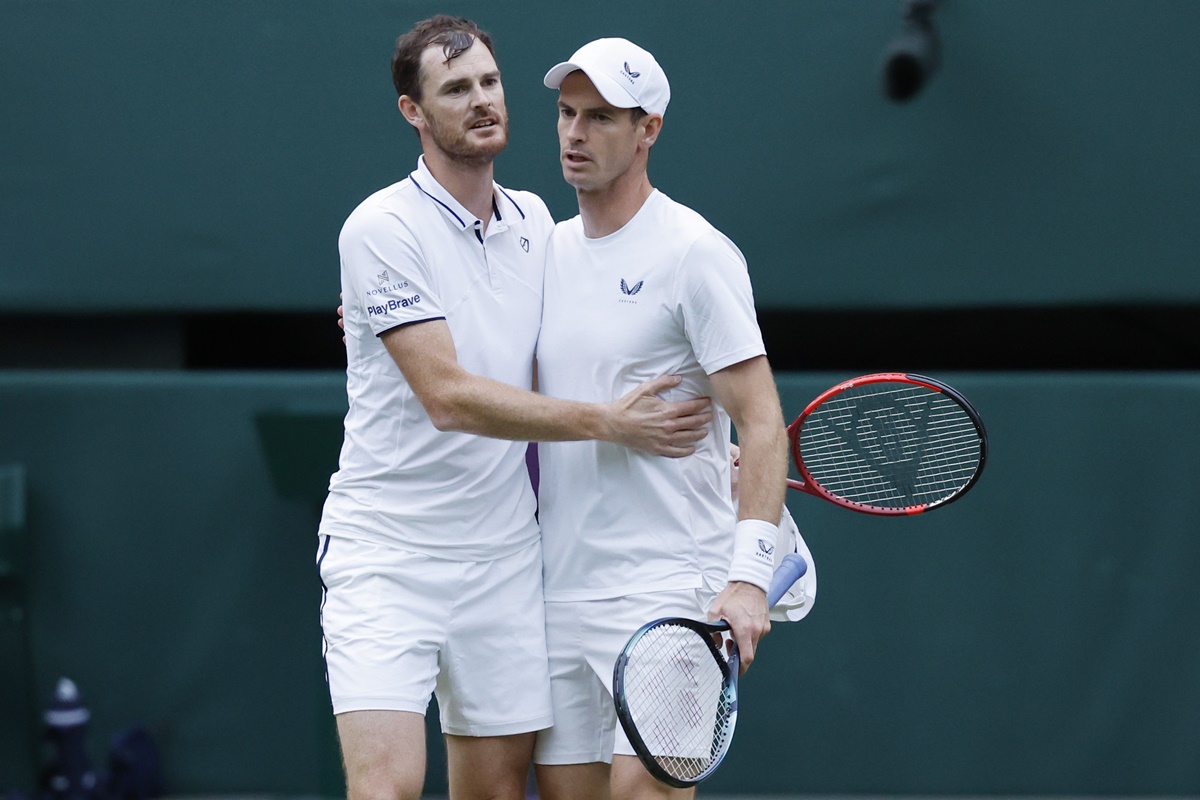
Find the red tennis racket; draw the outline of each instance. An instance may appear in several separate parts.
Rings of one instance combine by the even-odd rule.
[[[801,477],[787,480],[789,486],[849,509],[874,515],[910,515],[928,511],[956,500],[976,484],[986,462],[988,439],[980,416],[961,393],[933,378],[907,373],[878,373],[855,378],[834,386],[814,399],[788,428],[792,456]]]

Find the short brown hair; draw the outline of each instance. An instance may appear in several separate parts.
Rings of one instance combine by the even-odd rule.
[[[434,16],[417,23],[412,29],[398,38],[391,62],[393,83],[399,96],[407,95],[417,102],[421,102],[421,57],[426,48],[432,45],[441,45],[447,63],[469,49],[477,39],[483,43],[495,58],[491,37],[470,20],[442,14]]]

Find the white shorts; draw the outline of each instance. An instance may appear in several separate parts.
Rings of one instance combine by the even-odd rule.
[[[398,710],[424,714],[433,693],[438,699],[442,730],[450,735],[499,736],[541,730],[552,723],[545,633],[540,541],[512,555],[486,562],[451,561],[340,537],[320,536],[318,562],[323,591],[321,614],[327,677],[335,715],[356,710]]]
[[[538,733],[534,756],[534,763],[548,765],[611,762],[613,754],[634,755],[634,751],[617,720],[612,697],[613,670],[617,657],[635,631],[647,622],[664,617],[686,617],[703,620],[716,593],[706,589],[685,589],[650,593],[603,600],[546,603],[546,612],[554,722],[554,726]]]

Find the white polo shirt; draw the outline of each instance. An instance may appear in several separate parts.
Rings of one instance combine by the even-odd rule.
[[[680,460],[658,457],[604,442],[544,442],[539,445],[541,475],[539,493],[547,601],[603,599],[641,592],[698,587],[703,573],[712,581],[723,582],[729,566],[736,517],[730,496],[729,416],[716,402],[709,374],[764,353],[745,260],[735,245],[695,212],[655,191],[629,223],[608,237],[587,240],[579,217],[556,226],[547,263],[541,336],[538,343],[539,389],[550,396],[602,403],[625,394],[640,383],[664,374],[681,374],[682,384],[662,396],[670,401],[699,396],[714,397],[714,423],[694,454]]]
[[[332,476],[319,532],[386,544],[450,560],[487,560],[515,551],[536,539],[535,501],[525,463],[526,443],[437,430],[378,336],[398,326],[445,318],[452,334],[460,364],[469,372],[525,388],[531,387],[533,355],[539,328],[546,245],[554,223],[543,201],[534,194],[494,187],[493,214],[486,229],[432,177],[422,157],[410,177],[371,195],[351,213],[338,237],[348,362],[347,375],[348,409],[338,471]]]

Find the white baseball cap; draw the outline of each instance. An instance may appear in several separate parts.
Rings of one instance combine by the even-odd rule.
[[[577,50],[568,61],[556,65],[545,74],[544,83],[548,88],[557,89],[568,74],[577,70],[583,71],[606,101],[617,108],[640,108],[651,114],[664,115],[670,98],[670,87],[664,72],[651,53],[623,38],[602,38],[588,43]]]

